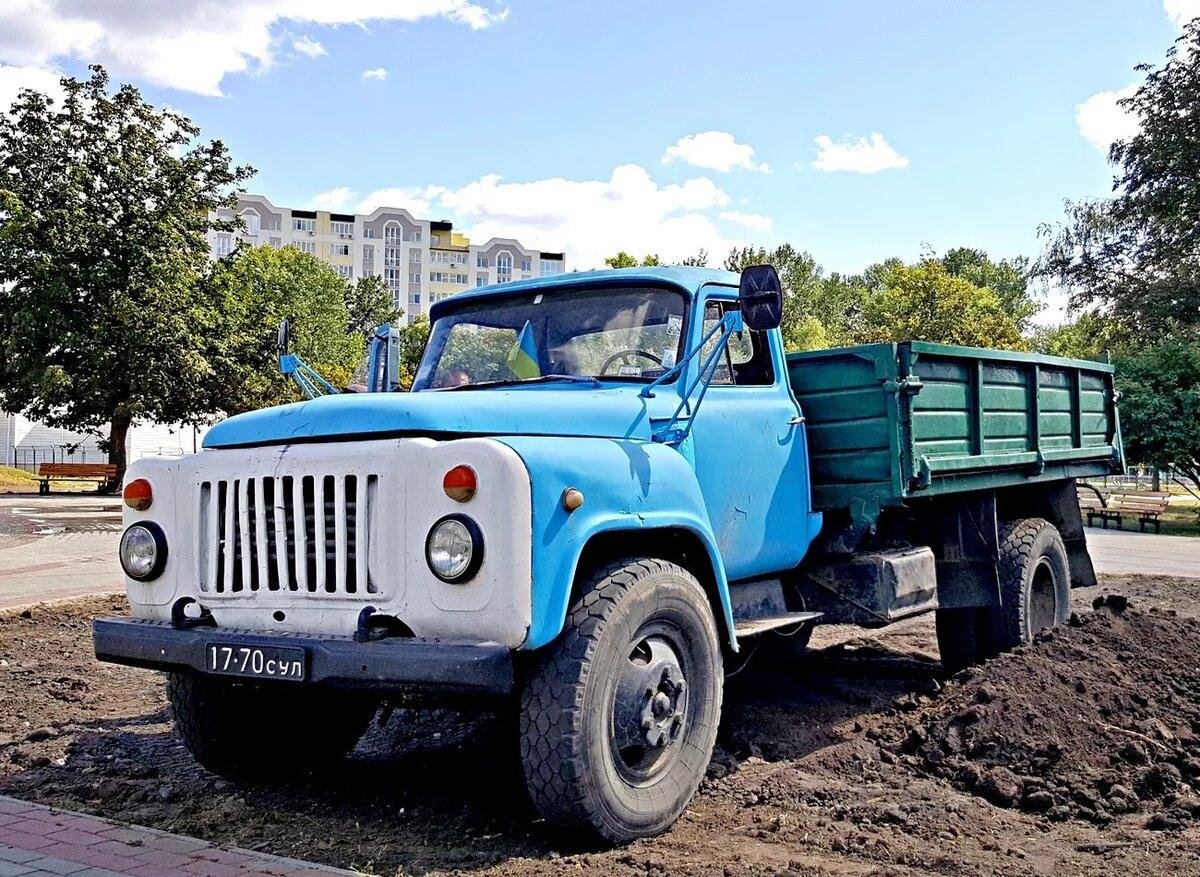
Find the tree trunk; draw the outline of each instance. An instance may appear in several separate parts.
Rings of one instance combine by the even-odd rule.
[[[102,492],[107,493],[115,491],[122,484],[127,464],[126,440],[131,423],[130,418],[124,415],[115,415],[111,421],[110,432],[108,440],[108,462],[116,467],[116,472],[113,482],[102,488]]]
[[[1157,492],[1161,491],[1161,471],[1157,465],[1152,468],[1152,481],[1151,490]]]

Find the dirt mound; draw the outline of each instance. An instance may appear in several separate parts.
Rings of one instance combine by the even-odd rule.
[[[1004,656],[979,669],[964,671],[927,707],[910,697],[900,708],[916,705],[916,710],[880,728],[876,736],[884,756],[980,796],[1001,807],[1015,807],[1056,820],[1079,818],[1105,826],[1118,814],[1149,810],[1148,828],[1178,828],[1200,814],[1200,621],[1176,617],[1174,612],[1126,610],[1124,598],[1108,598],[1092,614],[1073,616],[1069,627],[1045,633],[1035,645]]]

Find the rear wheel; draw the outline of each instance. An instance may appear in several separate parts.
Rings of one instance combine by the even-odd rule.
[[[334,762],[349,753],[366,729],[377,706],[372,700],[351,694],[317,689],[285,687],[287,683],[261,684],[237,682],[195,674],[170,673],[167,682],[167,692],[178,735],[202,767],[233,780],[283,778]]]
[[[674,563],[648,558],[621,562],[597,572],[570,610],[563,636],[541,656],[522,689],[521,754],[527,785],[537,809],[549,822],[617,844],[663,832],[678,818],[694,794],[707,767],[715,741],[722,697],[722,660],[715,622],[706,596],[696,578]]]
[[[937,635],[943,666],[952,673],[1019,645],[1031,642],[1037,634],[1064,622],[1069,614],[1070,574],[1066,549],[1060,534],[1053,524],[1041,518],[1028,518],[1004,523],[999,530],[997,573],[999,579],[1001,606],[985,608],[940,609],[937,613]]]

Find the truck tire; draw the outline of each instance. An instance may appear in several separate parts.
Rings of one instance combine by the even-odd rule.
[[[937,611],[937,636],[943,665],[947,671],[954,672],[997,655],[1001,652],[1032,641],[1039,632],[1062,624],[1069,615],[1070,579],[1066,548],[1056,527],[1042,518],[1028,518],[1004,523],[999,531],[997,568],[1001,601],[1000,607],[941,609]]]
[[[596,571],[569,610],[563,635],[537,657],[524,683],[521,698],[521,757],[526,783],[536,808],[548,821],[564,829],[614,844],[662,833],[678,818],[694,795],[710,761],[720,715],[723,680],[721,648],[710,604],[698,580],[679,565],[654,558],[624,560]]]
[[[166,687],[177,733],[197,762],[212,772],[232,780],[263,779],[284,777],[332,763],[348,754],[366,729],[376,708],[370,699],[328,690],[283,687],[288,683],[255,684],[188,673],[169,673]]]

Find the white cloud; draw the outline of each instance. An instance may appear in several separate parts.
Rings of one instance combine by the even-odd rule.
[[[1096,148],[1106,153],[1114,141],[1127,139],[1137,134],[1139,127],[1138,118],[1118,105],[1118,101],[1133,94],[1137,89],[1136,83],[1118,90],[1103,91],[1091,96],[1076,107],[1075,118],[1080,135]]]
[[[498,174],[490,174],[457,188],[430,187],[392,188],[370,193],[357,208],[364,213],[381,206],[400,206],[421,217],[452,218],[477,244],[493,237],[514,238],[527,245],[554,251],[565,250],[573,268],[603,267],[603,259],[623,249],[640,255],[654,252],[669,263],[694,254],[702,248],[719,255],[744,242],[721,234],[710,214],[730,203],[729,195],[705,176],[675,184],[659,185],[641,165],[620,165],[607,180],[542,179],[525,182],[506,182]]]
[[[225,75],[266,69],[274,62],[281,43],[277,30],[288,23],[321,27],[391,21],[413,22],[434,17],[445,18],[479,30],[507,17],[507,9],[489,0],[342,0],[334,3],[318,0],[128,0],[101,3],[94,0],[6,0],[0,7],[0,63],[46,69],[62,58],[106,64],[116,76],[140,78],[157,85],[212,96],[220,95]]]
[[[389,75],[387,69],[380,67],[363,70],[361,76],[362,80],[367,81],[371,80],[380,81],[386,80]]]
[[[773,219],[766,215],[736,211],[724,211],[719,214],[720,219],[751,229],[762,231],[769,231],[773,226]]]
[[[435,199],[446,190],[441,186],[414,187],[392,187],[375,190],[360,201],[356,208],[357,213],[368,214],[381,207],[403,208],[418,218],[428,218],[434,208]]]
[[[302,35],[292,39],[292,48],[302,54],[314,59],[328,54],[324,45],[318,41],[307,36]]]
[[[739,168],[761,172],[770,172],[768,164],[754,164],[754,148],[748,144],[738,143],[731,133],[713,130],[681,137],[674,145],[667,148],[661,159],[665,165],[680,160],[694,167],[726,172]]]
[[[909,159],[896,151],[879,132],[873,132],[869,137],[847,138],[837,144],[827,135],[822,134],[814,138],[819,150],[811,165],[814,169],[829,172],[851,172],[863,174],[870,174],[892,169],[902,169],[908,167]]]
[[[60,73],[33,67],[25,67],[0,64],[0,113],[7,113],[22,88],[30,88],[49,95],[57,99],[61,98]]]
[[[1200,16],[1200,0],[1164,0],[1164,10],[1168,17],[1177,28],[1182,29],[1191,19]]]
[[[310,203],[313,209],[337,212],[341,212],[347,209],[354,197],[354,193],[347,187],[341,186],[311,196]]]

